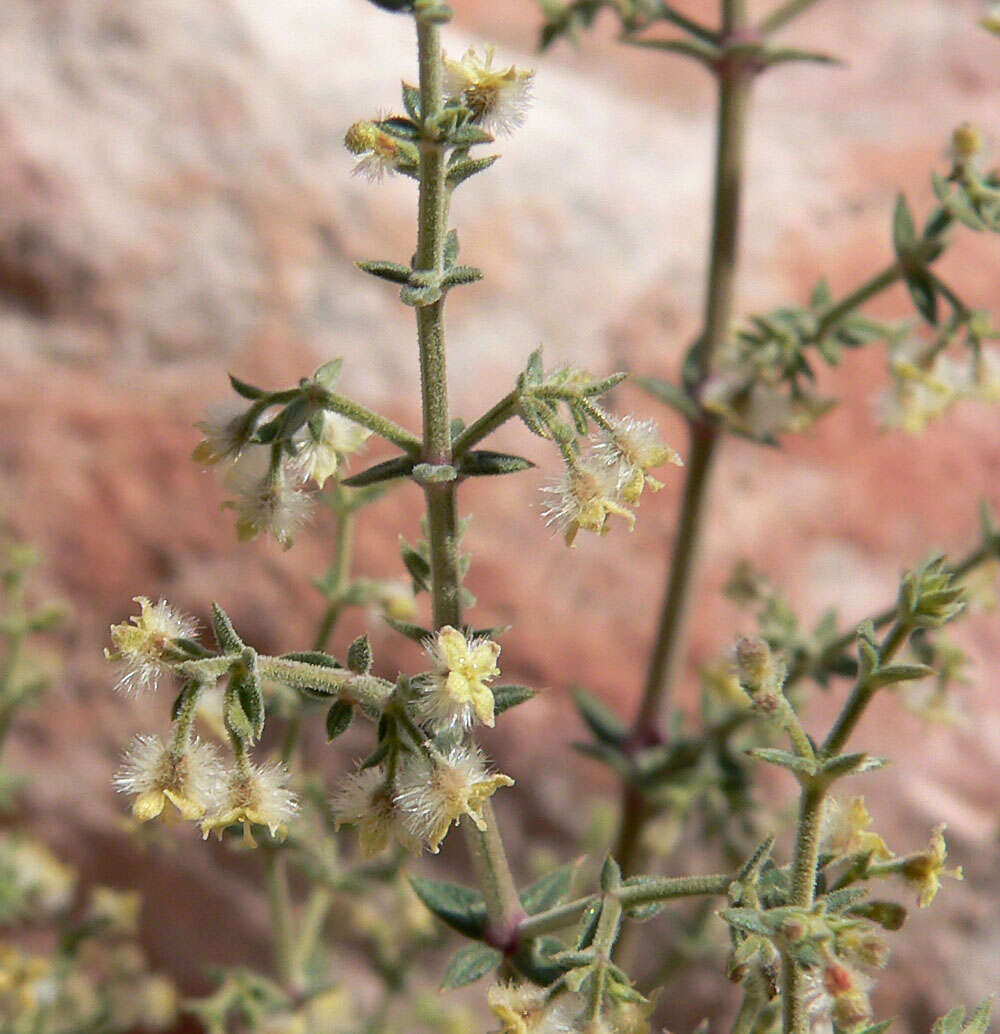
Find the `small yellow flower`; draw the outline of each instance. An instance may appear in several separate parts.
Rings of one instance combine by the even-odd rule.
[[[521,984],[510,983],[492,986],[487,992],[488,1006],[501,1022],[501,1034],[568,1034],[577,1029],[570,1021],[567,1014],[558,1001],[549,1005],[542,990]]]
[[[131,693],[156,688],[161,674],[169,668],[165,658],[175,639],[193,637],[197,631],[197,622],[173,608],[162,599],[155,605],[145,596],[133,598],[140,606],[140,615],[131,617],[132,624],[124,623],[111,626],[110,632],[114,651],[105,650],[105,659],[122,662],[123,670],[116,687],[120,692]]]
[[[460,98],[472,113],[473,120],[492,132],[509,133],[523,124],[531,99],[531,87],[534,75],[532,71],[519,69],[512,65],[505,68],[493,68],[496,47],[487,46],[481,58],[471,47],[458,62],[443,55],[446,76],[445,91],[452,97]]]
[[[261,766],[248,765],[244,770],[235,769],[230,773],[218,805],[202,822],[202,832],[205,839],[213,831],[221,839],[223,830],[237,823],[242,823],[244,828],[244,844],[255,846],[251,831],[252,824],[266,826],[273,837],[283,836],[287,823],[297,811],[298,803],[294,794],[285,787],[290,775],[284,765],[275,763]]]
[[[96,886],[91,890],[88,918],[105,926],[110,932],[125,936],[135,936],[138,932],[142,903],[141,896],[138,891],[121,891],[105,886]]]
[[[488,773],[480,753],[465,747],[455,747],[444,757],[439,757],[432,763],[425,759],[415,760],[404,770],[394,802],[402,812],[408,829],[413,836],[426,844],[433,853],[437,852],[451,825],[467,815],[482,832],[487,828],[483,810],[490,797],[500,788],[513,785],[515,781],[503,773]]]
[[[295,465],[303,481],[312,480],[322,489],[327,479],[336,475],[340,469],[346,457],[359,451],[371,435],[371,431],[338,413],[323,411],[318,437],[314,436],[311,428],[307,428],[307,433],[300,446],[295,458]]]
[[[341,781],[333,796],[332,804],[337,830],[344,824],[356,826],[363,855],[370,858],[385,849],[391,840],[410,851],[419,852],[421,841],[410,834],[403,822],[401,814],[395,803],[393,789],[387,784],[384,772],[374,767],[350,774]]]
[[[683,462],[677,452],[661,441],[656,425],[652,420],[641,421],[631,417],[609,418],[610,429],[605,429],[603,438],[596,447],[598,453],[617,473],[619,494],[628,505],[636,505],[645,487],[657,492],[663,487],[662,483],[648,474],[649,470],[667,463],[683,466]]]
[[[496,663],[501,648],[497,643],[485,638],[467,639],[462,632],[450,626],[444,626],[426,648],[437,665],[430,686],[416,704],[421,718],[438,726],[457,725],[468,728],[475,718],[488,727],[494,726],[494,697],[487,683],[500,674]]]
[[[927,850],[907,857],[900,871],[907,883],[918,892],[918,905],[922,908],[931,905],[940,887],[941,877],[946,876],[960,881],[964,879],[962,868],[944,869],[944,863],[947,857],[947,849],[943,835],[946,825],[941,823],[932,832]]]
[[[873,859],[885,860],[894,857],[881,837],[867,828],[873,820],[868,812],[862,796],[855,796],[845,803],[830,798],[823,820],[821,842],[824,850],[838,856],[857,854],[870,854]]]
[[[218,796],[223,782],[224,771],[214,747],[195,739],[184,752],[177,752],[164,745],[156,735],[135,737],[125,753],[123,766],[112,782],[120,792],[134,795],[133,816],[142,823],[159,817],[169,801],[185,820],[200,820]]]
[[[380,182],[386,174],[391,175],[402,169],[414,167],[419,159],[416,150],[412,145],[396,139],[371,121],[363,120],[352,125],[345,136],[345,145],[350,152],[358,157],[353,173],[366,177],[371,182]]]
[[[594,462],[575,462],[568,465],[561,476],[554,484],[544,487],[543,491],[557,497],[543,512],[548,524],[563,528],[566,544],[571,547],[580,529],[605,535],[608,530],[607,521],[609,516],[620,516],[628,522],[630,532],[635,526],[635,516],[617,501],[618,486],[616,472],[598,460]]]

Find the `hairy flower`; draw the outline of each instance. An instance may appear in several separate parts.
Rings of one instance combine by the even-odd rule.
[[[420,717],[438,727],[457,726],[468,728],[476,718],[488,727],[494,726],[494,698],[488,683],[500,673],[496,663],[501,646],[483,637],[468,640],[461,631],[445,625],[425,647],[436,665],[430,684],[417,702],[417,710]]]
[[[112,782],[117,791],[135,796],[132,808],[134,817],[142,823],[160,816],[167,802],[172,803],[182,817],[189,820],[201,819],[218,798],[224,781],[224,769],[214,746],[194,739],[184,753],[178,753],[165,746],[157,735],[139,735],[134,738],[125,752],[122,766]]]
[[[197,621],[179,612],[162,599],[154,605],[148,598],[140,596],[133,599],[140,605],[140,614],[131,618],[131,624],[123,623],[111,626],[110,632],[114,651],[104,650],[107,660],[122,662],[123,670],[115,689],[131,694],[148,689],[155,690],[162,673],[170,668],[166,656],[174,640],[191,638],[197,631]]]
[[[947,857],[947,849],[943,834],[946,824],[939,824],[932,832],[928,847],[925,851],[904,858],[900,873],[908,884],[917,891],[919,907],[924,908],[931,904],[940,888],[941,877],[946,876],[960,881],[964,879],[962,867],[944,869],[944,863]]]
[[[290,548],[296,534],[308,520],[311,512],[311,500],[298,486],[285,468],[280,466],[261,476],[237,474],[234,485],[238,499],[222,504],[237,511],[236,530],[239,541],[250,541],[263,533],[272,535],[284,549]]]
[[[244,825],[244,843],[254,844],[250,829],[252,825],[266,826],[272,836],[282,836],[286,826],[298,809],[297,797],[285,787],[289,777],[288,770],[280,762],[266,765],[247,765],[244,770],[235,767],[229,774],[216,807],[202,821],[202,831],[205,838],[214,831],[221,840],[223,830],[237,823]]]
[[[358,158],[353,173],[366,177],[371,182],[379,182],[387,175],[391,175],[402,169],[415,168],[418,158],[416,150],[413,146],[397,139],[380,128],[375,122],[363,120],[351,125],[345,136],[345,147]]]
[[[834,405],[833,400],[819,396],[805,388],[784,386],[780,381],[774,382],[763,375],[737,367],[713,376],[702,389],[701,402],[706,409],[724,418],[735,430],[756,440],[768,441],[787,433],[801,432],[809,428]]]
[[[823,818],[821,837],[822,849],[837,856],[857,854],[869,854],[873,859],[886,860],[893,856],[880,835],[867,829],[872,820],[861,795],[844,802],[832,798],[828,800]]]
[[[487,993],[488,1006],[501,1022],[500,1034],[570,1034],[576,1029],[567,1011],[559,1000],[549,1004],[542,990],[522,984],[509,983],[492,986]]]
[[[458,822],[463,816],[468,816],[481,831],[487,827],[482,810],[489,798],[501,787],[514,785],[514,780],[505,774],[488,772],[482,755],[476,750],[461,746],[452,748],[446,756],[438,756],[432,762],[424,758],[415,759],[405,767],[400,779],[395,799],[396,806],[402,811],[407,828],[412,835],[426,844],[433,853],[437,852],[452,823]]]
[[[236,460],[247,445],[253,429],[253,425],[248,412],[232,403],[210,407],[206,420],[194,424],[204,435],[202,440],[194,449],[191,456],[192,460],[203,466],[211,466],[227,460]]]
[[[648,474],[649,470],[667,463],[683,466],[683,462],[677,452],[661,441],[655,422],[627,417],[609,418],[610,428],[603,431],[603,437],[596,447],[597,453],[617,472],[617,489],[624,501],[631,505],[637,504],[644,488],[648,486],[653,491],[658,491],[663,487],[662,483]]]
[[[519,69],[512,65],[505,68],[494,68],[495,47],[486,45],[482,58],[471,47],[458,62],[443,55],[445,70],[445,90],[450,97],[459,98],[472,113],[473,120],[491,132],[509,134],[522,125],[531,102],[531,89],[534,71]]]
[[[889,352],[889,371],[892,378],[892,386],[879,402],[881,422],[884,427],[901,429],[912,434],[920,434],[929,421],[941,417],[956,401],[973,393],[973,373],[970,367],[940,352],[929,355],[920,343],[905,338],[894,345]]]
[[[625,518],[631,531],[635,523],[635,516],[617,501],[618,486],[616,472],[598,460],[569,463],[555,483],[543,487],[542,491],[556,497],[543,511],[547,524],[563,528],[566,544],[572,546],[578,532],[584,530],[606,535],[608,517],[614,515]]]
[[[336,475],[346,457],[359,451],[371,435],[371,431],[338,413],[324,410],[319,421],[318,434],[314,434],[312,427],[307,427],[306,435],[299,446],[295,459],[295,467],[304,482],[312,479],[321,489],[328,478]]]
[[[399,808],[395,804],[393,791],[381,769],[369,768],[350,774],[343,778],[333,794],[332,805],[337,830],[344,824],[356,826],[363,854],[369,858],[385,849],[390,841],[394,841],[407,850],[418,853],[422,843],[408,831]]]

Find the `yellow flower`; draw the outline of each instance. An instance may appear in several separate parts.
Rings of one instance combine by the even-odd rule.
[[[941,823],[932,832],[927,850],[904,858],[900,873],[909,885],[918,892],[918,905],[923,908],[931,904],[939,890],[941,877],[946,876],[960,881],[964,879],[962,868],[945,869],[944,865],[947,855],[947,849],[943,835],[946,825]]]
[[[421,719],[439,726],[457,725],[468,728],[475,718],[488,727],[494,726],[494,697],[487,683],[500,674],[496,663],[501,647],[487,638],[467,639],[462,632],[450,626],[444,626],[427,646],[428,652],[437,665],[430,684],[417,703],[417,710]]]
[[[272,836],[282,836],[287,822],[293,817],[298,807],[297,798],[285,787],[289,777],[287,769],[280,762],[263,766],[248,765],[245,769],[235,769],[230,773],[219,804],[201,823],[204,838],[214,831],[221,840],[223,830],[237,823],[244,825],[244,843],[251,847],[255,844],[250,829],[254,824],[268,827]]]
[[[559,1000],[549,1004],[541,990],[521,984],[510,983],[492,986],[486,995],[489,1007],[502,1024],[500,1034],[570,1034],[578,1029]]]
[[[136,736],[125,753],[122,767],[113,780],[113,785],[121,792],[134,795],[133,816],[142,823],[159,817],[169,801],[185,820],[200,820],[220,793],[225,772],[214,747],[195,739],[182,754],[166,747],[156,735]]]
[[[598,454],[617,472],[618,490],[624,501],[631,505],[637,504],[644,488],[648,486],[653,492],[658,491],[663,487],[662,483],[648,474],[649,470],[667,463],[684,466],[678,453],[660,440],[656,425],[652,420],[641,421],[631,417],[609,418],[610,429],[605,429],[603,439],[596,447]]]
[[[570,463],[555,484],[543,487],[543,491],[557,497],[543,512],[548,524],[562,527],[567,545],[572,546],[579,530],[591,531],[604,535],[608,532],[607,521],[610,515],[620,516],[628,522],[630,531],[635,527],[635,516],[617,501],[618,486],[616,472],[598,460]]]
[[[443,55],[446,76],[445,91],[452,97],[459,97],[472,114],[473,119],[490,132],[509,133],[523,124],[531,100],[532,71],[519,69],[512,65],[505,68],[494,68],[495,46],[486,46],[483,57],[478,56],[471,47],[458,62]]]
[[[844,803],[831,798],[824,813],[821,841],[824,850],[838,856],[857,854],[870,854],[872,858],[884,860],[894,857],[879,834],[867,829],[873,820],[868,812],[862,796],[857,796]]]
[[[140,615],[131,617],[132,624],[124,623],[111,626],[110,633],[115,651],[104,650],[106,659],[123,663],[123,671],[115,688],[121,692],[132,693],[147,689],[156,689],[160,676],[169,666],[165,658],[175,639],[193,637],[197,631],[197,621],[177,611],[162,599],[155,605],[145,596],[133,598],[140,606]]]
[[[402,813],[409,832],[420,841],[424,842],[433,853],[437,852],[452,823],[467,815],[482,832],[487,828],[483,810],[488,800],[499,788],[513,785],[515,781],[503,773],[489,773],[479,752],[465,747],[454,747],[446,756],[436,758],[433,763],[425,759],[415,760],[404,770],[394,802]]]
[[[314,435],[310,426],[296,454],[295,465],[303,481],[313,480],[321,489],[328,478],[336,475],[345,457],[359,451],[373,432],[338,413],[323,411],[318,434]]]
[[[407,850],[418,852],[421,847],[420,840],[411,835],[403,823],[401,813],[395,804],[393,790],[387,783],[385,775],[379,768],[369,768],[350,774],[341,781],[333,796],[332,805],[337,829],[344,824],[356,826],[363,855],[370,858],[385,849],[390,841],[394,840]]]
[[[138,932],[142,903],[139,891],[121,891],[105,886],[96,886],[91,890],[88,918],[104,925],[112,933],[127,936],[135,936]]]

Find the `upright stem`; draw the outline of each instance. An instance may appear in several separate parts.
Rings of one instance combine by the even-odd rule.
[[[291,907],[285,855],[281,849],[265,849],[264,860],[267,881],[268,901],[276,970],[282,984],[289,990],[293,977],[293,951],[291,933]]]
[[[434,124],[443,107],[441,47],[439,27],[416,17],[423,138],[421,142],[419,220],[416,266],[421,272],[443,275],[448,199],[446,183],[445,148],[435,138]],[[417,320],[423,412],[423,462],[435,465],[450,464],[452,457],[442,299],[417,308]],[[454,482],[425,484],[434,627],[460,626],[461,618],[456,487]],[[490,925],[497,938],[511,933],[520,917],[520,904],[491,806],[483,809],[486,829],[482,832],[466,822],[467,840],[486,900]]]
[[[719,93],[713,217],[703,335],[693,350],[698,381],[705,380],[727,339],[733,317],[747,116],[753,71],[738,61],[727,61],[718,68]],[[632,731],[632,744],[641,745],[655,740],[657,720],[665,697],[676,683],[683,659],[694,581],[703,534],[704,514],[713,462],[721,431],[713,421],[700,417],[689,420],[691,447],[687,461],[685,485],[668,578],[642,700]],[[623,792],[622,819],[615,856],[626,873],[634,870],[645,811],[641,795],[628,786]],[[746,0],[724,0],[722,39],[743,33],[748,26]]]

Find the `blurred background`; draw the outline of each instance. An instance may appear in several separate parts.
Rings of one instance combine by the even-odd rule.
[[[357,0],[5,0],[0,15],[0,503],[11,528],[45,554],[37,592],[67,600],[73,611],[61,641],[65,672],[47,701],[15,731],[8,763],[31,776],[26,809],[32,829],[92,880],[146,892],[143,939],[154,963],[188,990],[204,990],[206,966],[251,961],[266,951],[257,871],[180,829],[141,850],[128,836],[109,780],[128,737],[167,726],[168,695],[134,701],[114,696],[102,653],[109,625],[133,613],[132,596],[162,597],[202,617],[217,599],[251,643],[276,652],[307,647],[323,604],[309,581],[328,561],[330,524],[319,518],[287,554],[269,540],[237,546],[218,479],[188,461],[205,407],[228,396],[227,371],[267,388],[291,385],[331,357],[344,356],[343,390],[414,428],[420,419],[412,316],[389,287],[354,270],[361,258],[408,260],[415,236],[415,185],[396,179],[374,187],[356,176],[341,140],[350,122],[398,107],[399,77],[416,78],[410,23]],[[502,144],[503,160],[456,196],[452,217],[467,260],[488,275],[448,300],[453,408],[469,420],[510,389],[529,352],[542,343],[547,361],[672,376],[699,323],[706,250],[714,100],[708,76],[683,60],[618,46],[609,18],[577,48],[534,53],[539,17],[531,0],[454,0],[457,21],[444,34],[452,54],[483,40],[498,43],[501,59],[537,68],[535,103],[524,129]],[[889,214],[901,188],[920,217],[933,205],[928,171],[945,169],[950,130],[971,119],[1000,147],[1000,42],[977,27],[981,5],[963,0],[826,0],[784,33],[785,41],[841,55],[845,67],[783,66],[760,79],[751,129],[740,310],[804,301],[821,275],[839,295],[891,260]],[[750,556],[811,620],[832,603],[848,622],[890,602],[900,573],[933,547],[957,554],[975,543],[977,498],[1000,504],[999,410],[963,403],[919,439],[878,430],[873,399],[887,385],[883,350],[873,347],[823,378],[840,408],[779,451],[731,441],[718,468],[684,707],[694,704],[694,670],[752,627],[719,593],[734,562]],[[532,842],[566,853],[614,786],[604,772],[569,749],[579,731],[565,691],[581,683],[629,713],[637,700],[676,511],[680,475],[643,504],[636,532],[584,538],[572,553],[542,525],[538,486],[557,471],[556,456],[515,428],[495,440],[537,461],[538,471],[463,487],[478,625],[512,623],[501,658],[505,679],[546,689],[483,743],[520,785],[497,803],[516,869],[527,875]],[[961,702],[974,720],[965,728],[931,728],[886,699],[877,702],[857,741],[896,762],[864,787],[869,807],[891,845],[921,847],[931,826],[947,817],[951,854],[967,882],[948,885],[932,913],[918,913],[875,1000],[882,1016],[902,1010],[914,1030],[957,1001],[974,1002],[996,986],[1000,955],[997,780],[1000,773],[1000,627],[988,612],[954,632],[975,663]],[[373,576],[400,575],[396,536],[416,537],[417,489],[405,485],[376,506],[358,541],[358,570]],[[1000,310],[998,239],[963,231],[946,265],[972,305]],[[667,992],[680,1023],[728,1013],[713,971]],[[619,390],[616,407],[658,418],[670,443],[686,450],[680,421],[632,388]],[[383,630],[373,634],[377,666],[389,674],[416,660],[412,647]],[[332,780],[365,746],[360,736],[331,753],[317,728],[312,747]],[[902,289],[871,310],[886,319],[909,314]],[[362,627],[360,616],[337,631],[339,653]],[[714,2],[678,4],[711,21]],[[820,700],[809,720],[821,724],[833,705]]]

